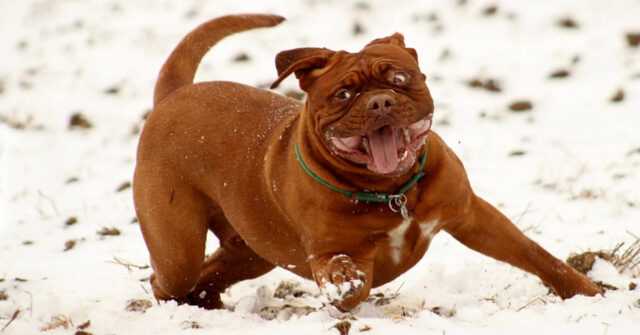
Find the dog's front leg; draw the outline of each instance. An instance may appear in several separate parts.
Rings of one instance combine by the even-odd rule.
[[[509,219],[488,203],[475,195],[471,195],[467,204],[459,211],[463,216],[445,225],[444,230],[468,247],[495,259],[503,261],[536,275],[546,284],[554,289],[561,298],[566,299],[578,294],[593,296],[601,293],[597,286],[586,277],[552,255],[522,233]]]
[[[322,293],[328,300],[333,305],[342,311],[348,311],[352,309],[367,298],[372,287],[373,273],[373,261],[368,259],[353,258],[343,253],[335,252],[311,256],[309,260],[314,279],[319,287]]]

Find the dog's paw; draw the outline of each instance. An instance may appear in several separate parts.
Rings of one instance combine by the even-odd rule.
[[[331,257],[326,264],[325,270],[319,281],[321,290],[325,298],[333,305],[340,304],[342,301],[356,297],[362,292],[365,282],[365,274],[357,268],[349,256],[342,254]]]
[[[578,294],[588,296],[603,295],[603,292],[598,285],[590,280],[587,276],[572,269],[568,269],[561,278],[551,285],[556,293],[563,299],[568,299]]]

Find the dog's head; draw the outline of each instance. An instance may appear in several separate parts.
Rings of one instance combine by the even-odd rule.
[[[299,80],[300,86],[307,94],[307,108],[315,129],[329,150],[352,164],[360,165],[377,174],[392,176],[404,173],[414,165],[417,151],[424,143],[430,129],[433,112],[433,101],[425,83],[426,77],[420,71],[415,50],[405,47],[403,36],[397,33],[388,37],[374,40],[357,53],[351,53],[320,48],[302,48],[280,52],[275,58],[279,76],[272,88],[293,72]]]

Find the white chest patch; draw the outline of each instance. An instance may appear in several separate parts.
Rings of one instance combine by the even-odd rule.
[[[401,224],[392,230],[388,234],[389,238],[390,250],[392,259],[396,264],[400,262],[401,252],[403,246],[405,242],[405,235],[407,230],[411,224],[412,220],[410,219],[405,219]]]
[[[441,226],[440,222],[436,219],[428,221],[419,224],[422,233],[422,237],[431,240],[437,232],[439,227]]]

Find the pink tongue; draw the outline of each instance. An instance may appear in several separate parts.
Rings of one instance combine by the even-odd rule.
[[[375,167],[376,171],[384,174],[393,172],[396,168],[398,164],[398,159],[396,141],[395,135],[393,129],[389,126],[385,126],[373,132],[369,136],[369,141]]]

